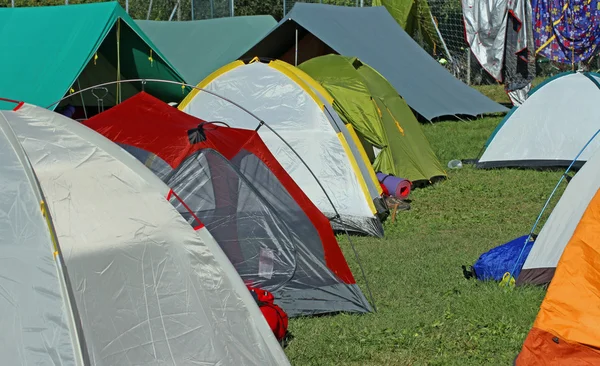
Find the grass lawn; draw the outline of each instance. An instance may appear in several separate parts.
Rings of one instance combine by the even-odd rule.
[[[473,87],[489,98],[499,103],[510,104],[510,99],[506,93],[504,89],[503,85],[495,83],[497,84],[483,85],[477,85]],[[542,77],[538,77],[533,80],[532,85],[533,89],[545,79]]]
[[[412,210],[398,214],[396,223],[386,222],[386,239],[353,237],[372,287],[378,309],[377,313],[359,316],[346,314],[314,318],[292,319],[289,329],[295,337],[286,350],[293,365],[511,365],[536,315],[544,294],[543,289],[531,287],[508,290],[495,283],[485,283],[464,279],[460,265],[473,263],[481,253],[499,244],[528,233],[545,200],[560,177],[561,172],[541,172],[522,170],[502,170],[484,171],[466,167],[451,171],[448,181],[412,192]],[[501,118],[488,118],[467,122],[444,122],[424,125],[425,131],[442,164],[456,158],[476,158],[482,145]],[[346,237],[339,237],[340,242],[361,287],[367,293]]]

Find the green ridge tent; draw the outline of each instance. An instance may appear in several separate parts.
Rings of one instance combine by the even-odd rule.
[[[242,16],[193,21],[179,21],[175,22],[138,20],[136,22],[174,65],[188,83],[196,85],[215,70],[235,60],[243,54],[252,46],[262,39],[278,23],[271,15],[260,15],[258,16]]]
[[[333,106],[345,123],[350,123],[359,134],[375,170],[416,181],[430,181],[435,178],[445,177],[446,175],[413,113],[405,102],[387,80],[375,70],[354,57],[347,57],[336,55],[327,55],[311,59],[298,67],[319,82],[334,98]]]
[[[81,5],[11,8],[0,9],[0,47],[4,52],[0,60],[0,97],[23,101],[45,107],[57,101],[70,92],[105,82],[135,78],[154,78],[182,82],[182,78],[116,1]],[[94,94],[103,97],[104,105],[109,106],[142,90],[141,82],[106,86],[107,91],[95,90]],[[176,84],[148,83],[144,87],[146,91],[165,101],[179,102],[185,96],[181,86]],[[97,106],[97,99],[90,90],[72,97],[63,104]],[[15,104],[0,101],[0,109],[13,109]]]
[[[373,0],[372,6],[384,6],[401,27],[413,38],[419,33],[422,38],[423,42],[427,44],[431,49],[437,53],[448,54],[441,36],[438,32],[436,24],[427,0]]]

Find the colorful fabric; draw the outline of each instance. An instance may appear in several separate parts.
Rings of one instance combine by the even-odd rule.
[[[534,34],[536,50],[536,54],[540,54],[555,62],[570,63],[576,63],[587,60],[595,54],[600,42],[600,29],[597,25],[600,20],[599,0],[532,0],[532,6],[534,21]]]

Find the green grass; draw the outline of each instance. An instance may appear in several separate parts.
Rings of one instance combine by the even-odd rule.
[[[504,89],[504,86],[501,84],[495,83],[497,84],[484,85],[472,86],[476,89],[489,98],[499,103],[507,104],[511,103],[509,98]],[[542,82],[546,78],[538,77],[533,80],[532,84],[532,88],[533,88]]]
[[[474,263],[482,252],[528,232],[545,200],[562,173],[521,170],[477,170],[467,165],[463,169],[449,171],[449,179],[433,186],[412,192],[412,210],[399,213],[396,223],[385,222],[386,238],[352,237],[360,256],[375,296],[378,312],[365,315],[341,315],[290,320],[290,330],[295,337],[285,350],[293,365],[511,365],[535,317],[544,294],[542,289],[533,287],[506,289],[495,284],[464,279],[460,265]],[[475,158],[484,142],[501,118],[489,118],[468,122],[445,122],[424,125],[424,129],[443,166],[451,159]],[[366,290],[346,237],[338,238],[361,287]]]

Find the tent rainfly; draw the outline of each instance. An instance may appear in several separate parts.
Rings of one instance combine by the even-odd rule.
[[[477,163],[478,168],[515,167],[539,168],[544,167],[568,167],[599,127],[600,113],[594,108],[581,108],[577,106],[593,106],[600,97],[600,74],[587,73],[562,73],[537,86],[530,94],[529,98],[520,107],[514,107],[492,134],[486,143],[484,152]],[[600,145],[600,139],[594,139],[574,163],[574,168],[580,168]]]
[[[180,82],[184,80],[116,1],[92,4],[10,8],[0,8],[0,48],[10,52],[0,59],[0,96],[23,101],[44,107],[48,107],[73,91],[77,91],[103,83],[135,78],[160,79]],[[68,104],[80,107],[84,104],[91,114],[97,107],[99,96],[105,106],[110,106],[142,90],[141,83],[112,84],[100,89],[90,90],[67,99],[58,106],[52,105],[51,109],[59,110]],[[184,96],[180,85],[161,83],[146,83],[145,90],[168,102],[179,102]],[[0,101],[0,109],[11,109],[14,105]]]
[[[0,280],[3,296],[0,305],[3,314],[1,352],[5,364],[147,365],[152,364],[184,365],[191,364],[287,365],[289,362],[248,290],[223,252],[205,228],[194,231],[165,198],[168,187],[135,159],[110,141],[75,121],[45,109],[21,103],[16,111],[0,111],[0,190],[0,242],[2,257]]]
[[[314,206],[268,150],[256,131],[225,127],[215,123],[205,122],[178,110],[145,93],[140,93],[117,106],[88,120],[85,124],[118,144],[144,163],[172,189],[171,201],[193,227],[205,226],[217,241],[245,282],[272,292],[277,302],[290,316],[322,314],[342,311],[363,313],[371,311],[371,307],[358,287],[339,247],[327,218]]]
[[[176,68],[187,82],[195,85],[219,68],[235,60],[266,35],[277,23],[271,15],[259,15],[257,16],[240,16],[191,21],[161,21],[135,20],[138,25],[159,48],[167,58]]]
[[[447,176],[444,171],[421,128],[409,107],[384,77],[372,68],[356,58],[336,55],[328,55],[311,59],[298,67],[320,83],[334,99],[333,106],[344,122],[351,125],[357,131],[373,165],[374,170],[408,179],[414,182],[421,181],[425,182]]]
[[[428,120],[445,115],[478,115],[509,110],[457,79],[419,46],[398,24],[384,7],[348,7],[296,2],[291,10],[269,34],[242,56],[243,60],[256,56],[281,60],[296,65],[315,57],[332,53],[357,58],[375,69],[387,79],[413,109]]]
[[[216,71],[200,83],[198,87],[217,94],[229,100],[222,99],[198,89],[193,90],[178,107],[189,114],[208,121],[222,121],[234,127],[254,130],[258,128],[259,134],[273,155],[317,207],[331,219],[334,230],[344,230],[376,236],[383,236],[383,228],[377,214],[388,211],[380,196],[381,190],[372,169],[364,159],[365,154],[358,152],[358,145],[349,135],[346,129],[342,132],[338,127],[343,124],[333,109],[327,102],[332,97],[319,94],[304,80],[298,76],[299,70],[281,61],[262,62],[255,59],[247,64],[241,61],[236,61]],[[273,130],[259,124],[259,120],[227,100],[238,103],[270,126]],[[317,82],[311,79],[311,85],[319,86]],[[312,176],[311,171],[316,175],[317,179]]]

